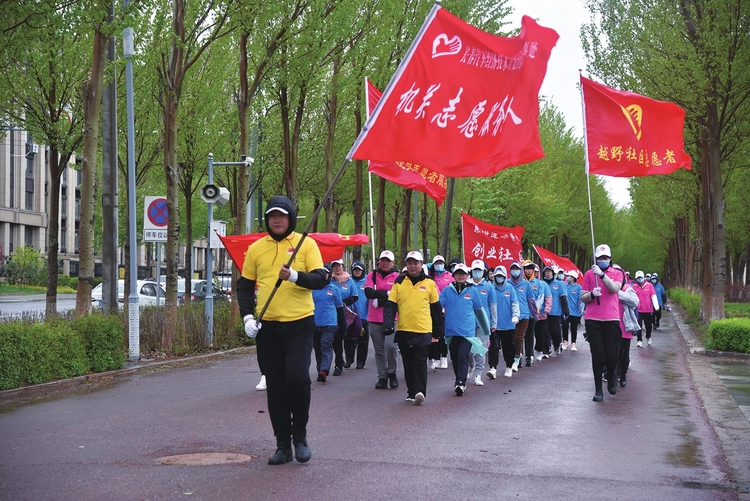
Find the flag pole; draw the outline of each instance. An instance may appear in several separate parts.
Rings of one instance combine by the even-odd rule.
[[[591,197],[589,166],[588,147],[586,124],[585,100],[583,90],[583,85],[581,79],[583,70],[579,69],[579,77],[581,96],[583,127],[584,148],[585,170],[587,184],[588,206],[589,215],[592,250],[592,258],[595,265],[596,259],[595,253],[596,246],[594,234],[593,217]],[[598,286],[598,277],[595,277],[595,285]],[[598,296],[597,299],[597,304],[601,304]]]
[[[370,222],[371,243],[372,253],[371,257],[372,265],[372,270],[376,269],[375,268],[376,262],[375,255],[376,251],[374,233],[373,201],[372,184],[372,174],[369,170],[369,160],[368,163],[368,174],[369,194],[370,214],[369,212]]]

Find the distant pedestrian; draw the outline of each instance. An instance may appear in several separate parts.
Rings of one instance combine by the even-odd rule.
[[[337,332],[345,331],[346,327],[343,309],[343,303],[339,289],[331,277],[331,266],[326,264],[328,283],[323,289],[313,291],[315,329],[313,337],[313,344],[316,361],[317,381],[323,383],[327,381],[333,361],[334,350],[333,345]]]
[[[357,302],[358,296],[358,291],[354,282],[349,273],[344,270],[344,263],[342,258],[331,262],[333,284],[334,283],[339,289],[344,306],[348,307]],[[333,346],[335,357],[335,362],[333,376],[342,376],[345,363],[344,356],[344,342],[346,335],[346,329],[342,330],[337,330],[334,340]]]
[[[346,360],[344,366],[345,368],[350,367],[355,363],[355,350],[356,352],[356,369],[364,369],[368,355],[369,341],[368,310],[370,302],[365,295],[367,274],[364,263],[356,259],[351,266],[351,275],[357,290],[357,297],[356,308],[362,322],[362,330],[357,338],[345,338],[345,346]]]
[[[396,373],[398,365],[398,348],[394,341],[392,336],[385,336],[383,330],[383,314],[391,289],[400,275],[397,269],[393,267],[395,258],[393,253],[387,249],[380,253],[377,269],[367,275],[365,290],[365,295],[370,301],[368,313],[368,324],[374,350],[378,381],[375,386],[376,389],[387,389],[390,381],[391,388],[397,388],[399,384]]]
[[[646,332],[646,340],[648,345],[652,344],[651,336],[654,319],[654,312],[659,309],[658,300],[653,286],[650,282],[646,281],[643,271],[638,270],[635,275],[636,281],[634,289],[639,298],[639,304],[638,308],[640,329],[637,334],[637,347],[643,347],[643,328]]]
[[[512,371],[516,373],[521,365],[525,338],[529,330],[529,326],[533,319],[536,312],[536,299],[530,284],[524,277],[522,273],[522,263],[518,261],[513,261],[510,267],[510,283],[515,289],[519,305],[520,319],[515,329],[514,338],[515,353],[514,354],[514,362],[512,366]],[[534,357],[527,356],[527,366],[531,366],[531,359]],[[533,326],[531,330],[533,337]]]
[[[497,309],[494,286],[486,280],[487,270],[485,263],[481,260],[477,259],[472,262],[471,267],[471,279],[473,286],[478,288],[479,294],[483,308],[488,319],[490,327],[490,332],[486,334],[477,322],[475,329],[475,335],[485,349],[489,348],[490,340],[489,336],[495,329],[497,322]],[[475,385],[479,386],[483,386],[482,375],[485,365],[485,353],[473,353],[473,362],[470,371],[472,373]]]
[[[577,283],[578,277],[578,271],[572,270],[565,273],[566,277],[569,315],[563,319],[562,325],[563,335],[563,351],[570,345],[571,351],[577,351],[576,345],[578,328],[583,314],[583,305],[580,300],[582,290],[581,285]],[[567,342],[570,338],[570,344]]]
[[[662,312],[667,301],[667,297],[665,289],[663,285],[660,281],[657,273],[652,273],[651,278],[651,282],[654,288],[657,297],[658,303],[659,308],[655,310],[654,315],[654,329],[658,329],[660,327],[660,323]]]
[[[508,282],[506,268],[500,264],[493,272],[497,317],[495,329],[490,336],[490,344],[488,354],[488,364],[491,368],[486,372],[489,379],[496,379],[499,362],[499,353],[502,351],[505,364],[504,377],[512,377],[513,365],[516,360],[514,342],[515,330],[520,318],[520,309],[515,288]]]
[[[454,281],[452,270],[446,270],[446,265],[444,257],[440,255],[436,255],[433,259],[432,263],[432,267],[430,275],[435,282],[439,293]],[[445,343],[444,339],[433,339],[429,351],[429,367],[431,370],[448,368],[448,348]]]

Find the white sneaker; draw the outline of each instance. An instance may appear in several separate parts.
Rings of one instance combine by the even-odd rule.
[[[649,346],[650,344],[651,346],[652,342],[651,338],[648,338],[647,343]]]
[[[431,359],[429,363],[429,368],[430,370],[434,370],[439,367],[439,361],[437,360],[433,360]]]
[[[563,341],[562,346],[562,350],[565,351],[567,349],[568,345],[568,341]]]
[[[443,369],[447,369],[448,367],[448,361],[447,357],[441,357],[440,362],[439,368]]]
[[[422,392],[419,392],[415,395],[414,400],[414,404],[416,405],[420,405],[423,401],[424,403],[425,398],[424,394]]]
[[[474,379],[474,382],[476,386],[483,386],[484,384],[481,378],[481,375],[477,375]]]
[[[576,345],[575,343],[571,343],[571,351],[577,351]]]
[[[470,380],[474,375],[474,366],[470,366],[468,371],[467,374],[467,380]]]
[[[535,357],[537,361],[540,361],[542,358],[542,352],[540,351],[535,351]]]
[[[506,368],[504,374],[505,377],[512,377],[513,370],[511,369],[513,368]]]
[[[636,346],[637,347],[643,347],[643,345],[642,341],[637,341]]]
[[[265,375],[262,375],[259,383],[255,387],[257,391],[265,391],[267,388],[266,383],[266,379]]]
[[[512,372],[518,372],[519,361],[517,360],[515,360],[511,368]]]
[[[495,368],[492,368],[487,371],[487,377],[492,380],[496,379],[497,371]]]

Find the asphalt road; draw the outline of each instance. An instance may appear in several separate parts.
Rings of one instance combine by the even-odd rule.
[[[256,356],[251,353],[206,358],[194,365],[171,364],[113,376],[109,384],[80,385],[77,390],[23,404],[11,404],[8,392],[0,416],[0,500],[100,500],[104,499],[171,500],[380,500],[408,499],[453,500],[508,499],[595,500],[750,500],[750,425],[693,340],[684,337],[672,315],[666,315],[651,347],[633,349],[627,387],[597,403],[592,402],[593,382],[588,345],[580,339],[579,350],[536,363],[511,377],[469,386],[463,398],[452,393],[452,369],[429,372],[427,399],[421,407],[405,402],[405,385],[396,390],[376,390],[373,354],[364,370],[349,370],[325,384],[314,382],[308,438],[314,455],[310,463],[270,466],[265,462],[276,447],[266,409],[266,394],[253,389],[259,378]],[[186,466],[166,465],[169,455],[184,463],[188,453],[204,463],[217,458],[219,464]]]

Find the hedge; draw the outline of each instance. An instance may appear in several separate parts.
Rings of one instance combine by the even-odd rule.
[[[712,338],[712,348],[717,350],[738,352],[745,353],[750,353],[750,319],[746,318],[731,318],[727,319],[712,321],[709,326],[709,333]]]

